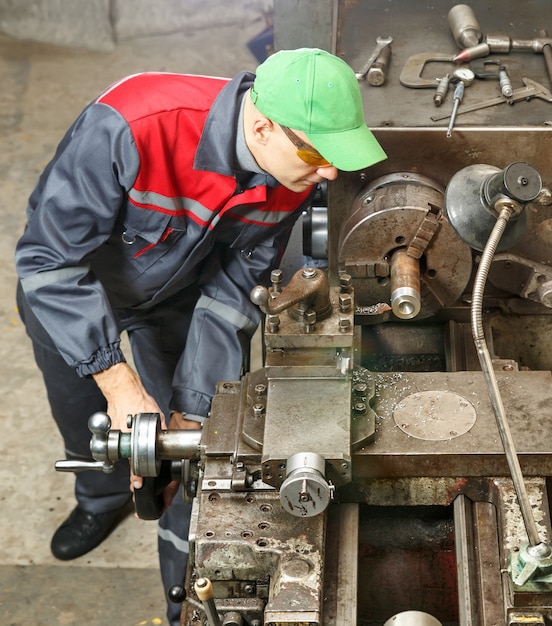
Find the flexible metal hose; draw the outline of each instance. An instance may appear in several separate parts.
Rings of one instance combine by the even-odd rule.
[[[530,545],[535,546],[541,543],[536,523],[527,493],[521,469],[514,445],[494,371],[491,357],[485,339],[482,318],[483,294],[492,259],[508,222],[515,210],[515,205],[504,204],[494,227],[483,251],[474,282],[471,311],[471,318],[472,332],[479,359],[488,387],[491,402],[519,504]]]

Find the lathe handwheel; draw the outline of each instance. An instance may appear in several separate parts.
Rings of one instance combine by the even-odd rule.
[[[134,497],[135,509],[139,518],[147,520],[152,520],[159,519],[164,509],[163,491],[172,479],[171,474],[171,461],[162,461],[159,475],[154,477],[144,477],[142,488],[134,490]]]

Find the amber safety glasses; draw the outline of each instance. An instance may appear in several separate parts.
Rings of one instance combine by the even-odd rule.
[[[279,126],[297,149],[297,155],[301,160],[309,165],[320,167],[332,166],[326,159],[311,146],[307,144],[290,129],[287,127],[280,125]]]

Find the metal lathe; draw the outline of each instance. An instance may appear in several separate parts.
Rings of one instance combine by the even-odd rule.
[[[477,2],[469,6],[443,0],[274,0],[274,49],[316,45],[342,56],[358,74],[367,121],[390,158],[363,172],[344,173],[321,189],[315,204],[298,223],[300,261],[292,271],[274,267],[271,287],[257,286],[250,296],[264,314],[264,365],[235,381],[220,381],[204,431],[161,431],[156,415],[135,415],[132,433],[113,433],[100,415],[91,423],[97,460],[130,457],[137,472],[155,481],[168,464],[181,475],[185,495],[193,504],[187,581],[175,581],[175,596],[184,597],[183,626],[336,626],[369,625],[549,626],[552,621],[552,541],[548,491],[552,469],[552,44],[545,29],[552,26],[549,0]]]

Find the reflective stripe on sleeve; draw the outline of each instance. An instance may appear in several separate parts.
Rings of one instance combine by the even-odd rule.
[[[47,285],[51,284],[75,277],[75,276],[84,275],[89,272],[89,266],[80,266],[70,267],[38,273],[21,279],[21,284],[24,292],[29,293]]]
[[[257,323],[235,309],[225,304],[204,295],[197,300],[196,309],[206,309],[214,313],[219,317],[230,323],[236,327],[241,329],[251,334],[257,329]]]

